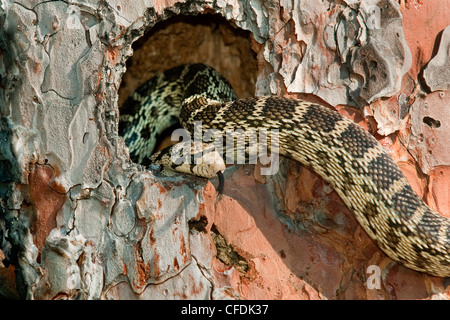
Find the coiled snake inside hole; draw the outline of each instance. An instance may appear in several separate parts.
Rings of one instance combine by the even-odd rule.
[[[277,146],[279,154],[295,160],[312,169],[333,187],[370,237],[393,260],[408,268],[437,276],[450,277],[450,220],[432,210],[413,190],[395,162],[374,137],[349,119],[322,105],[298,99],[270,96],[239,99],[226,79],[211,67],[201,64],[187,64],[162,72],[145,83],[130,95],[120,110],[119,134],[123,136],[133,161],[146,165],[154,163],[176,171],[209,178],[226,169],[222,157],[210,144],[201,144],[191,147],[191,156],[200,151],[207,163],[180,163],[171,157],[187,145],[176,144],[152,155],[157,140],[166,129],[179,122],[190,134],[194,134],[194,124],[199,120],[204,134],[208,130],[214,130],[226,137],[226,131],[242,131],[266,132],[269,140],[273,137],[270,132],[277,132]]]

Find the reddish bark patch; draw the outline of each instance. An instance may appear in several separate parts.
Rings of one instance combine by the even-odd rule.
[[[35,217],[33,229],[35,243],[39,250],[41,250],[50,231],[56,227],[56,215],[62,207],[66,200],[66,195],[57,192],[50,187],[56,184],[52,181],[54,176],[54,171],[51,166],[34,164],[30,169],[29,180],[29,194]]]

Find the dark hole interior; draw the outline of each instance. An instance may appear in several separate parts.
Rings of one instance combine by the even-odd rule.
[[[440,121],[437,120],[427,116],[423,118],[423,122],[429,126],[429,127],[434,128],[439,128],[441,125]]]

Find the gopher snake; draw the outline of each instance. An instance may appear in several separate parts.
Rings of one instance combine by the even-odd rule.
[[[310,167],[334,188],[367,233],[388,256],[408,268],[438,276],[450,276],[450,220],[431,210],[413,190],[392,158],[372,136],[349,119],[330,109],[320,105],[301,100],[279,97],[254,97],[239,100],[228,82],[213,69],[201,64],[190,64],[168,70],[151,79],[132,94],[122,107],[119,130],[127,145],[133,160],[146,165],[152,161],[170,166],[175,170],[209,177],[219,170],[223,170],[225,166],[212,167],[212,173],[198,171],[195,164],[182,168],[170,162],[169,152],[163,150],[150,158],[157,139],[163,130],[180,120],[183,127],[192,134],[195,121],[201,121],[203,130],[214,128],[223,132],[230,130],[266,129],[269,134],[271,129],[279,129],[279,153]]]

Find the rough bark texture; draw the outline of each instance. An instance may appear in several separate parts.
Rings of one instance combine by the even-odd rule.
[[[450,218],[450,156],[449,85],[450,1],[345,0],[341,1],[273,0],[149,1],[91,0],[77,1],[1,0],[0,13],[0,296],[33,299],[75,298],[84,299],[230,299],[361,299],[450,298],[444,279],[425,275],[403,268],[385,256],[367,236],[334,191],[316,175],[293,161],[283,159],[275,176],[260,176],[258,166],[243,165],[227,168],[225,193],[218,199],[212,183],[190,176],[163,177],[154,167],[147,170],[131,162],[122,139],[117,134],[119,106],[129,93],[154,73],[185,62],[205,62],[219,69],[231,82],[241,97],[271,94],[301,97],[329,104],[374,134],[393,155],[416,191],[436,210]],[[379,288],[368,284],[371,264],[381,271]]]

